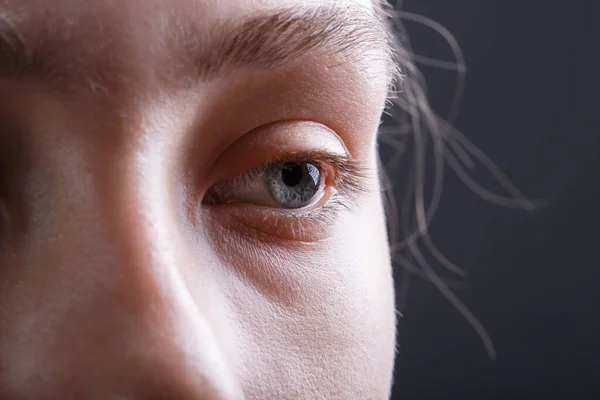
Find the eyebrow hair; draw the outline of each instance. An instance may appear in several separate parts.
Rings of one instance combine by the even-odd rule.
[[[218,39],[216,46],[209,46],[206,54],[201,53],[197,63],[204,76],[209,76],[229,70],[246,66],[251,66],[266,69],[272,69],[293,61],[315,49],[322,50],[321,54],[331,55],[335,53],[354,59],[361,58],[374,49],[378,49],[386,63],[392,63],[387,31],[376,15],[361,7],[333,8],[320,7],[314,10],[295,8],[287,9],[264,15],[260,14],[247,18],[242,24],[230,26],[224,24],[215,35]]]
[[[173,68],[193,69],[197,79],[210,80],[243,68],[254,68],[268,70],[283,66],[313,51],[321,55],[340,55],[348,62],[368,57],[374,61],[382,62],[389,81],[394,79],[395,70],[390,36],[380,17],[365,7],[352,6],[344,7],[337,6],[309,9],[297,7],[257,13],[238,19],[227,20],[207,32],[201,24],[183,24],[177,29],[171,30],[167,38],[168,48],[175,54]],[[77,85],[104,87],[103,81],[110,73],[99,71],[82,71],[75,62],[64,63],[59,54],[66,44],[54,42],[51,37],[30,46],[18,30],[0,15],[0,77],[30,77],[61,85],[66,81]]]

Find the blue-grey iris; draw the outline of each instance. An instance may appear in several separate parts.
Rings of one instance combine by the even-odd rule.
[[[309,162],[289,162],[283,163],[273,164],[266,169],[266,178],[268,187],[273,198],[282,208],[300,208],[310,204],[314,197],[319,191],[321,184],[321,171],[317,166]]]

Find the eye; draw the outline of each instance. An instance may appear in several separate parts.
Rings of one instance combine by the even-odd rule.
[[[307,207],[318,203],[325,195],[328,178],[330,174],[330,169],[315,161],[299,159],[295,160],[275,162],[255,168],[243,174],[226,181],[219,183],[211,188],[205,197],[204,204],[234,203],[247,203],[275,208],[296,209]]]
[[[253,232],[252,238],[263,237],[309,242],[319,240],[333,234],[339,226],[335,223],[343,216],[358,210],[364,196],[371,196],[378,187],[378,177],[374,168],[345,154],[319,150],[285,152],[276,158],[272,156],[279,149],[273,148],[268,152],[261,152],[259,148],[234,153],[235,157],[220,162],[213,172],[216,183],[203,194],[202,205],[211,217],[206,220],[237,232],[245,238]]]

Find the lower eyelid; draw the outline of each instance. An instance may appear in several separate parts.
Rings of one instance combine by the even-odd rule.
[[[262,242],[270,242],[275,241],[278,245],[282,242],[318,242],[334,235],[338,225],[336,221],[350,210],[346,201],[341,194],[336,193],[322,206],[296,210],[283,209],[276,209],[248,204],[222,204],[210,207],[208,211],[211,223],[218,223],[221,228],[231,229],[246,237],[251,237]]]

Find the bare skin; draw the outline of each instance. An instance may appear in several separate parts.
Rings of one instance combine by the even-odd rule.
[[[395,342],[394,296],[377,167],[375,139],[391,76],[384,39],[369,1],[231,0],[100,0],[86,1],[0,0],[0,143],[0,399],[384,399],[389,397]],[[282,202],[262,177],[280,169],[282,160],[295,167],[312,168],[305,203]],[[272,36],[274,21],[291,20]],[[306,45],[309,34],[324,39]],[[290,189],[278,181],[272,184],[285,192]]]

